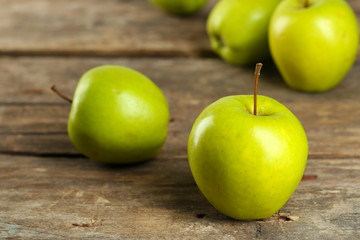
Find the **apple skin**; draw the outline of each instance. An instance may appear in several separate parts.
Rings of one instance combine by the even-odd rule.
[[[355,15],[349,5],[344,0],[316,0],[310,1],[311,5],[307,8],[301,7],[298,0],[284,0],[278,7],[274,13],[269,28],[269,39],[272,56],[279,70],[285,81],[291,88],[307,92],[324,92],[334,87],[341,82],[352,66],[357,56],[359,41],[359,37],[358,24]]]
[[[184,16],[193,14],[203,8],[203,7],[207,2],[209,0],[148,0],[152,3],[164,11],[171,14],[178,15],[184,15]]]
[[[150,79],[138,72],[129,68],[118,66],[101,66],[92,69],[84,74],[78,84],[74,96],[68,123],[68,132],[72,142],[78,150],[88,157],[94,160],[105,163],[133,163],[147,160],[155,156],[161,149],[167,137],[167,128],[169,117],[169,111],[167,102],[162,92]]]
[[[258,116],[253,115],[253,95],[240,95],[224,97],[206,107],[196,120],[189,137],[188,148],[188,159],[193,176],[200,190],[211,204],[222,213],[230,217],[241,220],[261,219],[269,217],[275,213],[283,206],[293,193],[300,182],[306,165],[308,153],[308,146],[306,134],[301,124],[295,116],[283,105],[271,98],[263,96],[258,96]]]
[[[207,21],[207,30],[210,40],[212,49],[227,62],[236,65],[250,65],[257,62],[263,62],[270,59],[270,54],[268,40],[268,27],[271,15],[281,0],[258,0],[254,1],[242,0],[220,0],[215,6],[211,12]]]

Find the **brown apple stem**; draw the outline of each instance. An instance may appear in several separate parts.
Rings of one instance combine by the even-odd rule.
[[[258,82],[260,74],[261,69],[263,65],[262,63],[257,63],[256,66],[255,75],[255,79],[254,96],[254,115],[257,115],[257,94]]]
[[[57,89],[55,85],[52,85],[51,88],[51,90],[57,94],[57,95],[70,103],[72,103],[72,99],[71,99],[63,94]]]
[[[310,0],[305,0],[304,7],[307,8],[310,6]]]

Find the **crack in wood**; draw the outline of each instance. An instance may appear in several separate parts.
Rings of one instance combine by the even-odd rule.
[[[83,154],[77,153],[43,153],[31,152],[14,150],[6,151],[1,151],[0,149],[0,154],[4,155],[25,156],[49,157],[55,157],[63,158],[61,157],[78,158],[86,158]],[[341,160],[356,159],[360,159],[360,155],[351,155],[345,156],[339,155],[335,155],[333,156],[329,156],[326,158],[314,158],[311,160],[321,160],[334,159]],[[31,134],[14,134],[16,133],[10,135],[24,135],[35,136],[48,135],[45,133],[37,133],[33,135]],[[308,176],[304,176],[306,179],[303,180],[316,180],[318,176],[310,175]],[[178,156],[173,157],[176,159],[180,158],[181,159],[187,159],[187,155]],[[65,132],[63,133],[53,134],[55,135],[66,135],[67,133]],[[0,136],[4,135],[0,133]],[[310,179],[306,178],[308,177],[312,178]]]
[[[201,219],[207,216],[207,214],[203,213],[198,213],[197,215],[196,213],[196,217]]]
[[[262,227],[260,223],[257,223],[256,226],[256,238],[260,238],[262,233]]]
[[[38,157],[49,158],[47,157],[56,158],[88,158],[82,154],[78,153],[40,153],[26,152],[22,152],[4,151],[0,151],[0,155],[4,155],[19,156],[29,156]]]
[[[34,50],[30,49],[24,50],[6,50],[2,49],[0,52],[0,56],[11,57],[49,57],[47,56],[56,57],[73,57],[94,58],[98,57],[101,58],[105,57],[112,58],[124,57],[129,58],[147,57],[154,58],[161,58],[165,57],[170,58],[219,58],[212,50],[208,49],[194,49],[191,51],[175,50],[177,49],[169,50],[150,50],[152,49],[128,50],[122,49],[117,51],[115,50],[111,51],[103,50],[84,50],[64,49],[52,50],[48,49],[40,50]]]

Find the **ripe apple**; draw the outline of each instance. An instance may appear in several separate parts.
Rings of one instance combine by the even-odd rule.
[[[306,134],[301,124],[295,116],[283,105],[272,98],[254,95],[248,95],[228,96],[220,99],[205,108],[196,120],[191,131],[188,144],[188,159],[193,176],[200,190],[211,204],[222,213],[233,218],[241,220],[260,219],[269,217],[278,211],[283,206],[293,193],[300,182],[305,169],[308,153],[308,146]]]
[[[140,73],[129,68],[118,66],[101,66],[92,69],[84,74],[77,85],[73,100],[68,123],[68,132],[72,142],[78,150],[88,157],[95,160],[106,163],[133,163],[149,159],[156,155],[160,150],[166,139],[169,114],[168,104],[161,90],[149,79]]]
[[[303,1],[293,0],[284,0],[277,8],[272,17],[269,28],[269,39],[271,51],[274,60],[286,83],[292,88],[308,92],[321,92],[326,91],[336,86],[344,78],[356,59],[359,42],[359,34],[357,21],[355,15],[349,5],[343,0],[307,0]]]
[[[208,0],[148,0],[153,4],[161,9],[166,12],[177,15],[189,15],[194,13],[200,10],[205,4]]]
[[[232,64],[239,65],[247,65],[255,63],[259,61],[265,61],[270,58],[270,53],[268,43],[268,27],[271,15],[281,0],[259,0],[255,1],[241,0],[221,0],[214,7],[209,16],[207,23],[207,30],[211,43],[212,49],[226,61]]]

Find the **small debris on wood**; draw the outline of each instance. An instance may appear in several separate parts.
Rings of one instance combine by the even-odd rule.
[[[203,218],[208,214],[200,213],[195,215],[197,216],[195,217],[199,218]]]
[[[71,225],[75,227],[95,227],[100,226],[102,225],[102,221],[101,220],[99,221],[96,219],[92,218],[88,223],[72,223]]]
[[[291,216],[290,214],[284,213],[280,213],[265,219],[257,220],[263,222],[268,222],[272,223],[277,222],[287,222],[298,221],[300,218],[297,216]]]
[[[288,220],[289,219],[292,221],[298,221],[299,219],[299,217],[297,216],[288,216]]]
[[[174,119],[173,117],[169,119],[169,122],[174,122],[175,121],[175,117]]]
[[[316,180],[317,179],[317,175],[305,175],[303,176],[301,181]]]
[[[89,227],[91,226],[87,223],[77,224],[79,223],[72,223],[72,226],[79,227]]]

